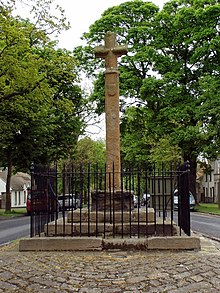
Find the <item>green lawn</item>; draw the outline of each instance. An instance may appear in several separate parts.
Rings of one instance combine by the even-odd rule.
[[[26,208],[13,208],[12,207],[11,212],[7,212],[7,214],[4,209],[0,209],[0,218],[5,217],[9,217],[22,216],[26,215]]]
[[[218,209],[218,204],[203,203],[199,203],[201,204],[196,205],[195,211],[206,213],[217,214],[215,215],[220,215],[220,209]]]

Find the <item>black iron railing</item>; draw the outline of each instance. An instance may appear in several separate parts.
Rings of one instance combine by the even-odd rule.
[[[105,166],[101,166],[88,164],[87,166],[81,164],[80,166],[64,166],[62,170],[58,172],[57,167],[51,168],[39,166],[32,166],[31,203],[31,238],[37,235],[56,236],[82,236],[123,237],[129,237],[168,236],[185,234],[190,235],[190,219],[188,195],[189,195],[189,185],[188,166],[185,165],[177,170],[173,168],[167,170],[153,166],[146,168],[123,168],[120,175],[121,181],[121,187],[118,191],[114,185],[114,172],[109,173],[105,172]],[[175,210],[174,199],[174,190],[178,190],[178,202],[177,211]]]

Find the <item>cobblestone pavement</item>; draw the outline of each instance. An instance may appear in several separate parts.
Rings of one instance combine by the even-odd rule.
[[[96,293],[103,292],[107,293],[114,292],[167,292],[171,293],[204,292],[220,292],[220,247],[219,243],[215,243],[208,239],[202,238],[202,250],[198,252],[131,252],[119,251],[85,252],[19,252],[17,243],[11,244],[7,246],[0,247],[0,292],[92,292]]]

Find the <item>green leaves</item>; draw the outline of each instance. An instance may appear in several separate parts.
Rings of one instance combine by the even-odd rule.
[[[124,159],[132,162],[151,159],[169,160],[178,159],[180,154],[185,159],[194,160],[201,153],[208,155],[218,155],[217,148],[219,141],[219,121],[218,116],[220,102],[219,95],[219,44],[220,4],[213,0],[204,1],[188,0],[170,1],[165,4],[162,10],[150,3],[138,0],[124,3],[118,6],[112,7],[105,11],[100,19],[90,26],[90,31],[84,35],[85,40],[93,47],[102,43],[106,31],[114,31],[117,35],[118,44],[128,43],[129,53],[119,61],[120,79],[120,89],[123,113],[121,127],[121,146]],[[103,81],[99,77],[96,82],[92,96],[98,105],[103,105]],[[91,62],[87,63],[85,69],[91,72],[93,67],[97,71],[97,60],[94,66],[94,56],[90,55]],[[103,108],[99,107],[100,113]],[[88,46],[85,52],[88,53]],[[129,104],[134,106],[129,108]]]
[[[53,19],[49,20],[49,6],[51,1],[37,1],[34,10],[37,16],[41,9],[45,12],[39,15],[37,26],[27,20],[12,16],[12,8],[5,5],[1,7],[2,11],[0,18],[1,33],[0,38],[0,111],[1,118],[0,125],[0,147],[1,163],[7,166],[7,150],[10,149],[12,156],[12,163],[15,167],[22,168],[29,168],[31,161],[46,163],[52,162],[64,157],[69,157],[80,133],[83,125],[82,110],[85,104],[82,100],[83,94],[78,84],[78,74],[76,68],[77,63],[72,53],[66,50],[57,49],[54,47],[55,43],[50,40],[48,36],[52,28],[59,31],[64,24],[63,19]],[[41,3],[42,7],[38,7]]]
[[[99,140],[95,141],[88,137],[86,137],[79,140],[76,147],[74,157],[74,163],[77,164],[85,164],[85,165],[89,163],[102,165],[104,168],[106,159],[105,156],[105,142],[101,140]]]

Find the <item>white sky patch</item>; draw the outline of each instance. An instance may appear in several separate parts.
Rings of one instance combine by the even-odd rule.
[[[62,33],[59,38],[61,47],[64,47],[72,51],[72,48],[83,44],[81,38],[84,32],[88,32],[90,27],[94,22],[100,18],[102,13],[109,8],[113,6],[117,6],[125,2],[128,2],[128,0],[81,0],[76,2],[71,0],[56,0],[56,2],[64,8],[66,13],[67,18],[70,22],[71,26],[71,29],[67,31]],[[151,3],[157,4],[161,9],[166,0],[155,0]]]

